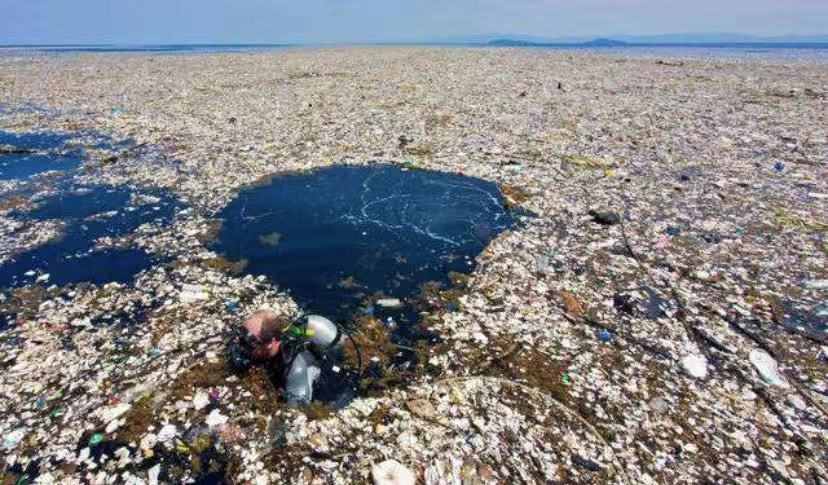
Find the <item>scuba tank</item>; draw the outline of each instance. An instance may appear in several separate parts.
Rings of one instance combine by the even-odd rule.
[[[340,332],[337,326],[331,320],[319,315],[309,315],[306,317],[307,327],[311,343],[320,351],[325,352],[340,345]]]
[[[323,354],[341,345],[340,339],[341,335],[337,326],[327,318],[317,315],[308,315],[304,320],[303,324],[293,326],[290,331],[294,336],[305,339],[310,345],[312,350],[303,350],[294,356],[284,354],[285,362],[289,367],[285,376],[285,397],[290,406],[306,405],[312,401],[314,384],[321,374],[321,370],[318,359],[314,356],[314,352]]]

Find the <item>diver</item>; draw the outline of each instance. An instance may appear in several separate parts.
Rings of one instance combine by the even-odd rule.
[[[228,361],[238,371],[245,371],[254,365],[276,364],[283,374],[285,398],[290,406],[308,405],[312,401],[314,384],[321,374],[323,363],[333,361],[341,351],[343,332],[327,318],[317,315],[303,315],[297,320],[286,325],[285,320],[270,310],[261,310],[252,314],[237,331],[233,339],[228,346]]]

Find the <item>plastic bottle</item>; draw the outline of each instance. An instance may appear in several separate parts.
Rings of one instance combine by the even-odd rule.
[[[311,402],[313,395],[313,387],[314,383],[321,373],[317,360],[309,351],[303,351],[294,358],[291,366],[287,373],[285,380],[285,396],[289,406],[295,406],[305,405]]]

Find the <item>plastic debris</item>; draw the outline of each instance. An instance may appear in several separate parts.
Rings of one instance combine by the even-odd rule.
[[[205,422],[211,429],[216,428],[227,423],[228,417],[220,413],[218,409],[214,409],[208,416]]]
[[[148,485],[159,485],[159,477],[161,470],[161,464],[156,464],[148,470]]]
[[[157,436],[157,441],[161,443],[168,443],[179,434],[178,433],[176,426],[171,424],[167,424],[162,427]]]
[[[384,298],[376,301],[376,305],[385,308],[401,308],[402,304],[401,300],[397,298]]]
[[[605,329],[603,329],[598,333],[598,337],[601,342],[608,343],[612,341],[613,339],[613,334],[609,331]]]
[[[703,379],[707,377],[708,373],[707,365],[708,367],[707,359],[703,356],[690,354],[682,358],[681,363],[683,368],[687,374],[694,378]]]
[[[25,430],[21,429],[17,429],[6,434],[3,438],[2,448],[5,450],[11,450],[17,447],[25,435]]]
[[[824,280],[812,280],[806,281],[804,286],[808,289],[817,290],[828,290],[828,279]]]
[[[100,414],[101,418],[104,423],[109,423],[114,420],[122,416],[131,409],[131,404],[127,403],[122,403],[115,406],[106,408],[103,409]]]
[[[229,313],[235,313],[238,311],[239,307],[239,301],[237,300],[228,300],[226,301],[225,302],[225,307]]]
[[[15,272],[17,287],[0,290],[2,442],[19,429],[25,434],[13,450],[0,452],[15,471],[43,471],[42,483],[199,481],[185,455],[168,462],[178,431],[202,425],[213,405],[229,420],[215,434],[238,423],[251,432],[220,451],[233,466],[227,481],[242,483],[326,480],[337,483],[363,482],[375,464],[391,457],[409,465],[425,483],[518,482],[544,477],[641,483],[663,480],[756,483],[771,480],[795,483],[825,474],[820,412],[790,392],[770,395],[785,420],[783,432],[767,423],[763,398],[729,374],[692,382],[679,360],[717,342],[734,353],[703,349],[721,360],[721,369],[748,367],[749,339],[721,320],[732,309],[763,324],[757,335],[785,356],[782,377],[808,379],[804,389],[815,399],[828,388],[824,367],[823,289],[805,284],[826,278],[825,206],[828,178],[821,175],[828,151],[824,125],[826,64],[807,60],[764,62],[693,57],[680,66],[661,65],[627,50],[609,56],[545,50],[435,49],[418,47],[304,50],[282,54],[172,56],[134,55],[35,56],[4,50],[0,63],[1,119],[13,131],[103,132],[137,150],[96,148],[96,141],[78,134],[88,156],[70,182],[81,191],[92,185],[172,188],[190,207],[176,212],[172,224],[147,223],[116,237],[97,237],[83,252],[121,247],[148,251],[149,265],[125,282],[62,286],[61,272],[48,264]],[[300,315],[293,287],[243,272],[213,245],[219,214],[246,187],[269,176],[342,162],[358,165],[413,159],[408,169],[466,173],[506,187],[525,222],[499,235],[472,261],[444,259],[445,265],[474,270],[468,286],[429,292],[421,303],[394,285],[411,281],[383,278],[385,295],[405,296],[405,315],[393,313],[401,332],[428,330],[426,353],[416,366],[398,366],[396,349],[362,355],[366,366],[385,374],[359,382],[370,389],[330,419],[310,419],[311,411],[288,408],[260,374],[224,375],[221,333],[253,308],[268,307],[287,322]],[[61,187],[48,181],[0,181],[0,262],[63,234],[56,221],[34,220],[27,216]],[[558,294],[570,290],[597,321],[624,330],[623,352],[614,359],[587,321],[564,318]],[[500,348],[521,344],[505,369],[519,385],[473,373],[481,360],[480,332]],[[289,468],[267,457],[298,444],[332,458],[349,452],[349,467],[324,458]],[[369,283],[372,264],[394,268],[394,249],[376,245],[377,227],[358,241],[378,250],[364,261],[360,284]],[[448,426],[411,416],[405,402],[428,399]],[[551,400],[559,390],[605,438],[609,445]],[[112,423],[138,418],[140,426],[121,426],[91,452],[87,438]],[[104,425],[97,409],[117,406],[110,393],[136,408]],[[194,413],[190,396],[217,388],[222,400]],[[585,212],[590,208],[617,212],[623,223],[604,228]],[[375,291],[353,287],[352,307],[374,305]],[[118,471],[112,452],[133,442],[132,463]],[[572,465],[572,454],[598,462],[601,476]],[[375,323],[378,344],[391,332],[375,318],[358,318]],[[338,377],[350,378],[353,367],[345,338],[346,363]],[[643,288],[651,286],[667,303],[655,305]],[[554,90],[561,72],[567,76],[566,91]],[[699,328],[710,341],[700,341],[687,327]],[[665,234],[669,226],[681,227],[680,238]],[[401,151],[399,134],[413,138]],[[383,321],[393,312],[375,306]],[[273,251],[288,248],[287,236]],[[49,282],[34,284],[47,271]]]
[[[194,395],[192,400],[193,406],[196,410],[200,410],[206,407],[210,404],[210,398],[206,392],[200,391]]]
[[[103,442],[104,438],[104,434],[100,433],[94,433],[89,439],[88,443],[90,447],[93,447]]]
[[[184,286],[179,296],[182,303],[188,304],[206,300],[210,299],[209,298],[209,294],[205,291],[203,287],[199,285],[184,285]]]
[[[313,398],[313,388],[316,381],[321,374],[318,362],[311,352],[307,351],[303,351],[294,358],[292,364],[285,377],[285,384],[284,388],[285,396],[289,404],[293,406],[309,404]]]
[[[762,350],[753,349],[748,357],[750,361],[756,369],[760,376],[767,384],[784,388],[788,388],[789,384],[783,376],[779,373],[777,361],[766,352]]]
[[[409,469],[395,460],[388,460],[374,465],[372,469],[372,476],[374,485],[416,485],[416,475]]]

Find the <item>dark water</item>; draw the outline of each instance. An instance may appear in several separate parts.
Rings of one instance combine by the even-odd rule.
[[[450,271],[468,273],[473,269],[475,256],[500,232],[512,226],[515,222],[495,184],[474,178],[431,171],[405,170],[388,164],[370,167],[335,166],[304,174],[275,177],[269,184],[242,191],[221,214],[223,224],[215,249],[231,260],[248,260],[247,272],[268,277],[282,288],[287,289],[305,310],[342,320],[360,312],[380,311],[370,307],[378,294],[404,300],[414,297],[423,283],[430,281],[447,282]],[[406,308],[385,311],[388,316],[405,319]]]
[[[72,137],[66,134],[45,132],[27,133],[14,133],[0,130],[0,145],[9,145],[20,148],[40,150],[54,150],[62,148]]]
[[[28,179],[37,174],[54,171],[63,172],[62,176],[66,177],[72,171],[80,166],[85,159],[87,148],[107,149],[117,151],[128,149],[135,146],[135,142],[130,139],[115,142],[104,136],[93,132],[82,132],[69,134],[48,132],[14,133],[0,130],[0,180],[21,179]],[[28,109],[24,107],[15,111]]]
[[[63,134],[46,132],[16,134],[0,131],[0,179],[24,179],[46,171],[59,171],[58,176],[49,180],[50,187],[58,189],[54,195],[36,202],[34,207],[27,211],[18,210],[10,214],[15,219],[29,221],[57,220],[64,226],[60,237],[28,251],[15,255],[13,259],[0,264],[0,288],[18,286],[34,282],[43,275],[48,274],[48,278],[41,279],[43,283],[60,285],[83,282],[102,284],[112,281],[125,282],[153,264],[152,257],[143,251],[135,249],[119,249],[93,250],[97,239],[103,237],[119,237],[128,234],[145,222],[169,222],[178,204],[164,193],[144,194],[126,187],[115,188],[103,186],[82,187],[72,184],[73,170],[81,164],[85,156],[83,146],[119,149],[131,144],[131,140],[115,143],[104,137],[90,133]],[[9,197],[31,198],[35,192],[36,183],[25,183],[23,187],[0,198],[0,202]],[[133,199],[134,194],[148,196]]]
[[[72,170],[78,167],[84,159],[80,156],[76,156],[68,155],[57,157],[49,155],[31,154],[13,154],[11,155],[0,155],[0,180],[19,179],[24,179],[43,172],[55,170],[62,171]]]
[[[67,135],[51,133],[35,133],[17,134],[0,131],[0,180],[19,179],[24,179],[43,172],[56,170],[61,171],[73,170],[81,164],[84,158],[83,150],[77,149],[66,149],[65,144],[72,138]]]
[[[41,274],[49,274],[48,284],[66,285],[70,283],[87,282],[102,284],[113,281],[126,283],[136,274],[152,265],[152,257],[140,249],[118,249],[94,250],[96,240],[104,236],[119,237],[130,233],[142,224],[152,222],[169,222],[179,204],[167,195],[155,193],[150,200],[131,202],[132,189],[96,186],[89,188],[69,189],[43,201],[30,212],[14,213],[14,217],[26,220],[60,220],[66,225],[62,237],[18,255],[13,260],[0,265],[0,287],[16,286],[32,282]],[[34,270],[34,275],[25,274]]]

